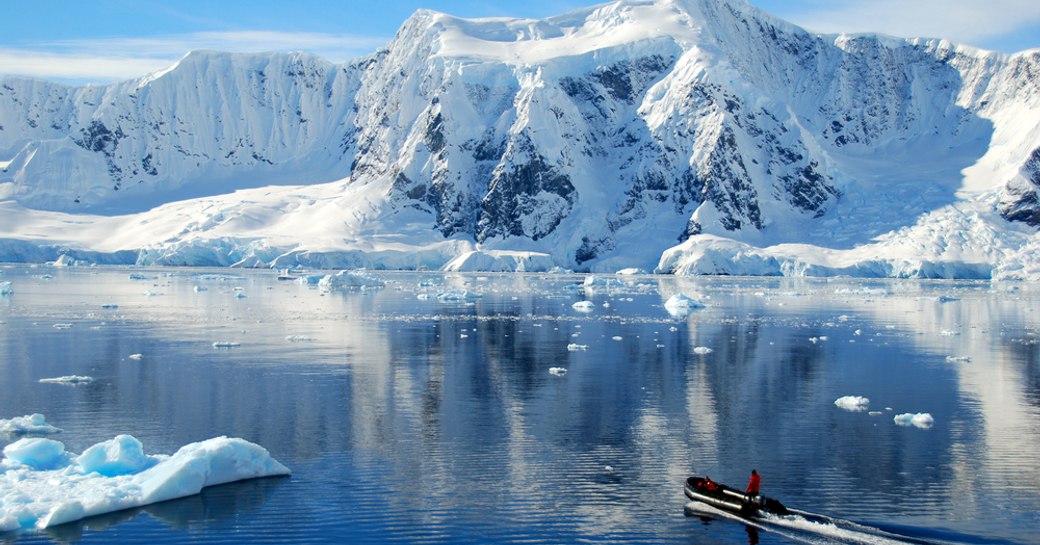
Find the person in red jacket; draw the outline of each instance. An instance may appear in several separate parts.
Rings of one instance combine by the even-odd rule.
[[[757,470],[753,469],[751,473],[750,479],[746,489],[745,494],[753,497],[759,495],[760,491],[761,480]]]

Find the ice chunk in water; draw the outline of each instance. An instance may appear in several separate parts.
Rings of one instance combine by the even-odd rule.
[[[290,470],[276,460],[261,446],[236,438],[219,437],[187,445],[171,456],[146,456],[136,438],[123,434],[112,440],[95,445],[78,457],[65,452],[63,443],[45,439],[23,439],[5,448],[0,474],[0,532],[23,528],[46,528],[88,517],[197,494],[205,487],[259,477],[291,474]]]
[[[466,302],[475,300],[482,297],[480,294],[474,293],[467,290],[450,290],[441,293],[436,297],[442,302]]]
[[[62,430],[47,423],[44,415],[36,412],[35,414],[12,418],[8,420],[0,419],[0,433],[34,433],[38,434],[45,433],[60,433]]]
[[[323,291],[328,291],[348,289],[356,289],[376,287],[382,287],[386,284],[379,279],[359,271],[349,271],[345,270],[332,275],[325,275],[318,283],[319,289]]]
[[[579,301],[572,304],[572,308],[580,312],[592,312],[594,309],[594,303],[590,301],[584,300],[583,301]]]
[[[684,317],[694,310],[704,308],[704,304],[692,298],[682,294],[675,294],[665,302],[664,307],[669,314],[676,317]]]
[[[845,396],[835,400],[834,404],[838,407],[851,412],[865,412],[869,407],[870,400],[868,398],[860,396]]]
[[[50,383],[72,385],[86,384],[94,381],[94,377],[86,376],[70,375],[60,377],[39,379],[39,383]]]
[[[156,464],[158,460],[144,454],[141,442],[132,436],[123,434],[118,436],[111,440],[96,444],[84,451],[75,461],[84,473],[96,473],[108,477],[138,473]]]
[[[20,464],[36,470],[44,470],[53,469],[67,463],[64,444],[58,441],[42,438],[24,438],[6,446],[3,450],[5,461],[0,466],[16,467]]]
[[[13,293],[12,281],[0,281],[0,296],[5,295],[12,295]]]
[[[934,424],[934,419],[930,413],[905,413],[894,416],[894,421],[897,425],[904,426],[912,426],[923,429],[931,428]]]

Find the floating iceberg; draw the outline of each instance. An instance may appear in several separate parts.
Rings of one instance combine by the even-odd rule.
[[[300,276],[295,279],[295,282],[300,285],[312,286],[317,285],[326,276],[321,274],[308,274],[306,275]]]
[[[698,346],[693,349],[693,353],[700,355],[707,355],[712,353],[714,351],[710,347]]]
[[[567,373],[567,369],[560,367],[552,367],[549,369],[549,373],[555,376],[565,376]]]
[[[66,452],[63,443],[47,439],[25,438],[5,447],[0,472],[0,532],[36,527],[42,529],[102,514],[198,494],[205,487],[254,478],[292,474],[289,469],[271,457],[263,447],[238,438],[219,437],[187,445],[171,456],[146,455],[139,440],[128,434],[92,446],[79,456]]]
[[[212,344],[213,348],[233,348],[241,346],[241,344],[237,342],[229,341],[217,341]]]
[[[868,410],[870,401],[868,398],[860,396],[845,396],[835,400],[834,404],[838,407],[851,412],[863,412]]]
[[[567,351],[587,351],[590,346],[581,344],[572,343],[567,345]]]
[[[359,271],[349,271],[345,270],[332,275],[325,275],[318,283],[319,290],[327,292],[339,290],[361,289],[365,288],[382,287],[386,285],[383,281]]]
[[[47,423],[44,415],[35,412],[35,414],[12,418],[8,420],[0,419],[0,433],[19,434],[29,434],[57,433],[64,431]]]
[[[86,384],[94,381],[94,377],[87,376],[69,375],[67,376],[40,379],[39,383],[48,383],[72,385]]]
[[[12,281],[0,281],[0,296],[5,295],[12,295],[13,293]]]
[[[705,305],[694,299],[682,294],[675,294],[665,302],[664,307],[668,313],[674,316],[685,316],[695,309],[704,308]]]
[[[912,426],[923,429],[930,429],[934,424],[934,419],[930,413],[905,413],[894,416],[894,421],[897,425],[904,426]]]
[[[437,297],[440,302],[466,302],[475,300],[481,298],[481,295],[467,290],[451,290],[440,293]]]
[[[572,304],[572,308],[580,312],[592,312],[594,309],[594,303],[590,301],[584,300],[583,301],[579,301]]]
[[[600,293],[609,292],[611,289],[621,287],[621,282],[616,278],[601,276],[591,275],[586,277],[582,285],[585,292],[592,293]]]

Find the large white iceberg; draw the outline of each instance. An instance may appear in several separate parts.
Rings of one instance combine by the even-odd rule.
[[[289,469],[271,457],[263,447],[238,438],[219,437],[187,445],[171,456],[146,455],[139,440],[129,435],[121,435],[111,440],[94,445],[78,456],[67,452],[61,442],[40,438],[24,438],[4,448],[4,459],[0,461],[0,532],[31,528],[46,528],[98,515],[198,494],[205,487],[253,478],[292,474]]]

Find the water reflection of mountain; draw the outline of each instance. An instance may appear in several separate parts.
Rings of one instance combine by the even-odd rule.
[[[184,443],[226,433],[265,445],[278,460],[346,483],[321,491],[326,500],[405,513],[397,521],[435,530],[461,518],[489,532],[480,516],[544,523],[544,513],[553,513],[562,529],[557,538],[625,531],[669,502],[682,502],[678,483],[695,470],[739,486],[753,466],[764,475],[766,491],[782,492],[786,503],[819,512],[886,518],[897,508],[952,527],[950,497],[962,502],[961,510],[987,516],[998,524],[1018,515],[993,512],[993,494],[1008,482],[1021,483],[1014,510],[1037,507],[1038,476],[1022,468],[1040,467],[1036,325],[1034,293],[992,291],[987,284],[775,279],[661,278],[636,280],[588,293],[574,289],[580,278],[498,275],[387,274],[383,290],[327,294],[250,273],[235,281],[209,280],[207,292],[192,292],[196,278],[180,272],[164,281],[165,301],[126,290],[126,276],[102,271],[84,302],[8,318],[0,334],[3,378],[25,385],[0,399],[1,417],[37,407],[66,432],[71,451],[129,431],[157,452],[171,452]],[[682,318],[670,317],[661,304],[675,292],[703,298],[708,305]],[[937,423],[929,430],[895,426],[892,416],[904,412],[931,412]],[[91,374],[97,381],[76,390],[37,383],[38,377]],[[866,395],[879,415],[842,411],[833,402],[842,395]],[[450,288],[482,292],[474,301],[446,303],[416,296]],[[58,333],[41,316],[68,321],[73,312],[77,327]],[[570,305],[581,298],[594,302],[593,313],[577,313]],[[242,340],[240,349],[215,350],[216,340]],[[78,286],[47,286],[61,301]],[[97,303],[117,299],[116,313],[101,314]],[[235,301],[231,289],[242,283],[249,297]],[[567,369],[565,377],[548,373],[553,366]],[[139,363],[125,359],[131,353],[145,354]]]

